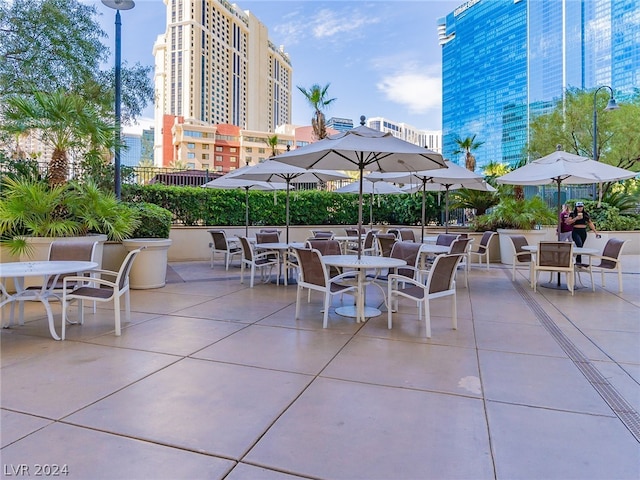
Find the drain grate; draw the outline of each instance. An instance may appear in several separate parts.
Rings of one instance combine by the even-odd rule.
[[[545,328],[551,335],[592,385],[636,439],[640,443],[640,415],[635,410],[580,350],[571,342],[539,304],[521,284],[514,282],[515,288]],[[510,278],[510,273],[506,273]]]

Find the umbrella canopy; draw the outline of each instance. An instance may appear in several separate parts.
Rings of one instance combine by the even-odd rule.
[[[284,183],[286,187],[286,242],[289,243],[289,195],[291,183],[311,183],[321,181],[348,179],[349,176],[340,172],[329,170],[310,170],[293,165],[284,163],[271,159],[267,161],[232,171],[227,176],[231,178],[240,178],[250,180],[266,181],[272,183]]]
[[[363,182],[363,194],[371,194],[370,207],[370,228],[373,229],[373,212],[374,194],[402,194],[406,192],[393,184],[384,181],[374,182],[364,179]],[[353,182],[333,191],[336,193],[359,193],[359,182]]]
[[[202,187],[224,189],[232,189],[241,188],[245,190],[245,236],[248,236],[249,214],[249,189],[262,190],[279,190],[287,188],[284,184],[277,184],[260,181],[231,178],[225,175],[202,185]]]
[[[450,161],[445,161],[446,169],[410,172],[403,174],[374,172],[366,177],[370,179],[382,179],[402,183],[419,184],[422,188],[422,235],[424,238],[425,212],[425,203],[426,191],[445,191],[446,202],[445,215],[445,232],[448,232],[449,215],[448,202],[448,190],[455,185],[466,185],[458,188],[471,188],[475,184],[481,185],[486,183],[483,177]],[[427,188],[427,185],[438,185],[441,187]],[[480,187],[475,189],[481,190],[486,187]]]
[[[445,167],[442,155],[394,137],[391,133],[384,133],[364,126],[364,117],[361,117],[361,126],[348,131],[339,133],[289,152],[285,152],[277,157],[278,162],[288,163],[305,168],[324,168],[344,170],[357,170],[359,174],[359,196],[358,229],[362,228],[363,171],[406,172],[427,170]],[[361,256],[362,246],[360,241],[358,247],[358,257]]]
[[[497,178],[497,182],[502,184],[525,185],[540,185],[556,183],[557,187],[558,238],[560,238],[560,215],[561,209],[560,184],[577,184],[598,183],[628,179],[634,177],[637,173],[592,160],[588,158],[562,151],[559,145],[556,151],[539,159],[533,161],[524,166]]]

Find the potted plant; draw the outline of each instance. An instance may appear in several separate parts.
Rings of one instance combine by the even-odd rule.
[[[557,224],[556,214],[546,204],[541,198],[536,196],[529,199],[518,199],[511,197],[505,197],[501,199],[499,204],[494,207],[490,213],[477,216],[472,223],[472,230],[479,231],[493,230],[499,233],[501,259],[502,264],[512,264],[513,250],[509,236],[516,234],[525,235],[531,244],[536,244],[548,235],[548,231],[541,228],[543,226]]]
[[[83,237],[87,235],[101,235],[102,242],[108,239],[119,241],[131,235],[139,224],[136,212],[117,200],[112,193],[102,191],[93,183],[89,181],[83,183],[75,181],[52,186],[43,180],[5,176],[2,181],[2,191],[0,195],[0,243],[7,248],[11,254],[26,258],[41,258],[43,254],[36,249],[37,239],[44,239],[40,244],[44,245],[45,259],[49,244],[55,237]]]
[[[130,285],[132,289],[143,289],[160,288],[166,284],[166,271],[168,259],[168,250],[172,243],[169,235],[173,216],[170,211],[152,203],[138,202],[127,204],[135,212],[140,220],[139,225],[129,238],[122,241],[124,248],[128,251],[143,247],[142,252],[137,256],[130,273]]]

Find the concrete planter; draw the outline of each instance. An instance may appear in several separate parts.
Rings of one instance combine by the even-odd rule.
[[[163,287],[166,282],[166,273],[168,257],[168,250],[172,243],[172,239],[147,238],[149,239],[133,239],[123,240],[122,243],[127,252],[134,250],[141,247],[147,247],[139,253],[134,262],[130,274],[130,287],[133,289],[150,289]]]

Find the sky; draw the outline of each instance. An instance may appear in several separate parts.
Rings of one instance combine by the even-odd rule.
[[[465,0],[366,1],[301,1],[297,0],[275,1],[238,1],[234,2],[243,10],[248,10],[268,28],[270,40],[276,45],[283,45],[291,60],[293,69],[292,104],[292,124],[309,126],[313,111],[296,87],[301,86],[308,89],[312,84],[329,85],[328,96],[335,99],[326,112],[327,117],[351,118],[357,127],[361,114],[369,118],[380,116],[424,130],[441,130],[441,48],[438,42],[437,21],[462,4]],[[153,44],[166,28],[166,6],[162,0],[135,0],[135,9],[121,12],[122,26],[122,60],[132,65],[136,62],[154,67]],[[105,6],[98,0],[85,0],[85,3],[94,4],[100,14],[98,21],[109,37],[103,41],[113,52],[115,43],[115,11]],[[142,116],[151,117],[154,110],[149,106]]]

